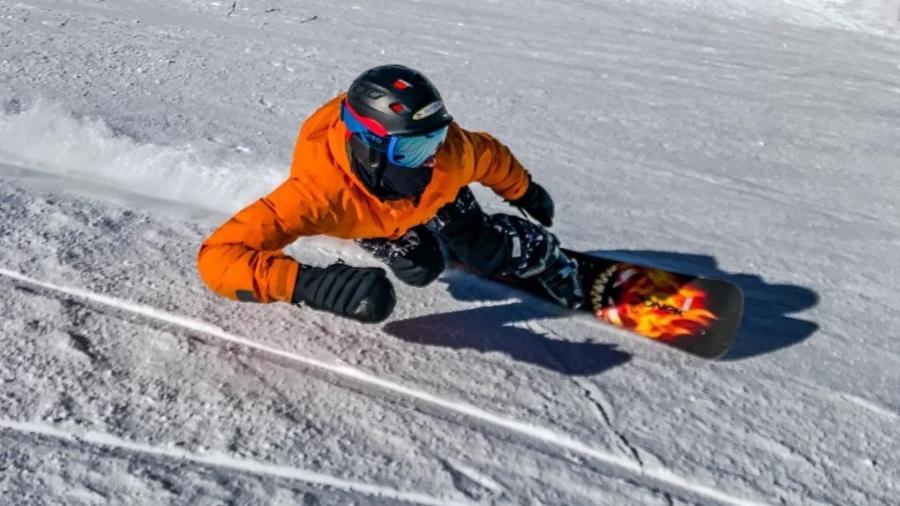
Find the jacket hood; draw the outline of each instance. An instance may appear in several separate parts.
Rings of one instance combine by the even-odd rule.
[[[352,186],[374,201],[379,202],[379,200],[353,171],[347,148],[348,130],[340,118],[340,106],[347,93],[341,93],[322,106],[303,122],[293,157],[292,170],[292,175],[299,176],[310,169],[308,160],[315,159],[325,159],[331,162],[331,170],[340,172]],[[317,172],[330,169],[327,167],[320,166],[313,169]]]

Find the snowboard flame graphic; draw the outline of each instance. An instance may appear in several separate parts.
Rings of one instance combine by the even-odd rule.
[[[607,288],[609,294],[596,294],[595,300],[603,298],[603,303],[595,305],[596,316],[600,319],[631,330],[650,338],[664,340],[675,340],[681,336],[698,334],[709,327],[717,318],[706,306],[706,293],[678,276],[664,271],[619,264],[612,275],[612,284]]]

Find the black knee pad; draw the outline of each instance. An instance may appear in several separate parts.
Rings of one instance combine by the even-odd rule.
[[[505,214],[485,215],[468,186],[460,190],[455,201],[441,208],[434,219],[428,223],[428,228],[438,234],[450,253],[463,263],[487,276],[502,275],[513,275],[524,278],[533,276],[542,271],[559,252],[559,244],[555,236],[546,229],[525,219]]]
[[[381,239],[365,239],[356,241],[361,247],[386,264],[398,279],[409,285],[421,287],[430,284],[442,273],[446,266],[445,254],[437,237],[423,225],[411,228],[406,234],[395,240]]]
[[[487,223],[487,218],[469,187],[462,187],[454,201],[442,207],[427,225],[429,229],[438,235],[451,256],[488,277],[494,275],[503,264],[507,255],[507,248],[505,238]]]
[[[427,223],[428,229],[442,236],[455,236],[472,227],[480,224],[485,216],[472,191],[467,187],[462,187],[458,193],[454,201],[442,206],[437,212],[434,218]]]

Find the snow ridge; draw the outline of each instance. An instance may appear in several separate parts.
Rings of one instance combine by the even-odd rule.
[[[167,448],[133,442],[110,434],[96,431],[73,432],[47,424],[32,422],[23,422],[0,419],[0,429],[61,439],[82,441],[88,443],[156,456],[189,461],[196,463],[248,473],[266,475],[300,481],[380,497],[430,506],[470,506],[475,503],[460,500],[436,498],[423,493],[404,491],[383,486],[346,480],[333,476],[305,469],[268,464],[254,460],[240,459],[219,453],[200,454],[177,448]]]
[[[310,357],[275,348],[232,334],[217,326],[204,321],[173,314],[144,304],[140,304],[96,293],[80,288],[63,286],[38,280],[11,270],[0,268],[0,275],[34,286],[79,298],[174,325],[228,342],[324,370],[457,413],[598,461],[621,473],[638,476],[653,482],[678,489],[726,504],[738,506],[754,506],[766,503],[734,496],[726,492],[679,475],[664,467],[642,465],[629,458],[593,447],[566,434],[518,420],[504,417],[472,405],[443,398],[433,394],[374,376],[366,372],[349,366],[329,363]]]

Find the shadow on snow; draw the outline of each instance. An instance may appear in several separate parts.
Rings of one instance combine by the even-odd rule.
[[[386,332],[408,342],[457,349],[472,349],[484,352],[501,352],[516,360],[529,363],[572,376],[594,375],[630,361],[631,355],[617,349],[615,345],[592,342],[572,342],[550,338],[553,331],[531,321],[538,319],[574,316],[571,312],[524,294],[525,301],[510,302],[510,289],[464,273],[449,270],[442,279],[455,300],[484,302],[506,301],[496,304],[390,322],[383,327]],[[669,252],[613,250],[589,252],[594,255],[732,282],[743,290],[745,297],[745,310],[741,328],[735,343],[723,360],[737,360],[773,352],[798,343],[812,335],[819,328],[816,323],[796,318],[789,315],[816,306],[820,297],[806,287],[766,283],[759,275],[742,273],[732,274],[720,270],[713,256]],[[603,329],[598,326],[598,335],[602,335]]]
[[[518,361],[529,363],[572,376],[596,375],[628,361],[632,355],[618,350],[615,345],[592,342],[573,342],[551,338],[553,332],[532,321],[538,319],[571,316],[571,312],[526,294],[526,301],[508,301],[517,293],[500,284],[488,283],[476,276],[449,270],[440,280],[447,283],[447,289],[456,300],[485,302],[504,301],[496,304],[390,322],[384,326],[384,330],[394,336],[412,343],[459,349],[472,349],[484,352],[501,352]]]

